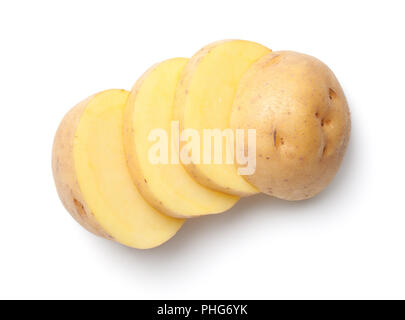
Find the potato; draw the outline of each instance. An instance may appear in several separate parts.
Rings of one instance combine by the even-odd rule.
[[[108,90],[97,94],[85,100],[72,109],[64,118],[59,127],[54,140],[52,163],[53,173],[58,193],[65,207],[78,222],[88,230],[95,234],[121,243],[128,246],[142,249],[155,247],[170,239],[179,229],[185,221],[163,215],[152,207],[142,198],[132,180],[127,165],[123,145],[123,114],[125,105],[129,92],[122,90]]]
[[[325,188],[335,175],[344,156],[350,133],[350,116],[348,106],[340,84],[330,69],[322,62],[310,56],[294,52],[282,51],[268,54],[252,65],[242,78],[232,107],[231,124],[232,129],[256,128],[257,142],[257,165],[255,174],[243,177],[265,194],[288,200],[298,200],[310,198]]]
[[[233,206],[239,198],[209,189],[196,182],[186,171],[179,160],[179,150],[163,147],[159,152],[160,163],[152,163],[149,158],[149,152],[156,143],[163,143],[167,146],[176,139],[176,133],[172,131],[173,109],[173,102],[177,84],[181,73],[188,60],[184,58],[176,58],[157,64],[148,70],[135,84],[127,101],[124,122],[124,143],[130,171],[139,190],[146,200],[163,213],[176,217],[192,217],[223,212]],[[156,129],[163,130],[163,137],[157,137],[157,141],[149,141],[149,135]]]
[[[224,129],[229,128],[232,103],[241,77],[251,64],[264,55],[272,51],[254,42],[238,40],[228,40],[214,43],[205,47],[194,55],[187,64],[183,72],[177,89],[175,101],[175,119],[180,120],[180,129],[196,129],[202,138],[204,129]],[[213,189],[238,196],[245,196],[257,193],[257,189],[251,185],[239,175],[235,163],[229,165],[223,160],[221,164],[205,163],[200,159],[200,164],[195,161],[185,166],[187,170],[199,183]],[[203,154],[203,144],[201,144],[201,154]],[[183,141],[182,148],[186,145]]]

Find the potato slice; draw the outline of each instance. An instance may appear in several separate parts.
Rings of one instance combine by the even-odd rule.
[[[126,107],[124,125],[124,144],[131,173],[141,193],[154,207],[167,214],[176,217],[192,217],[223,212],[233,206],[239,198],[212,190],[201,185],[191,177],[180,163],[172,163],[172,156],[170,152],[166,158],[169,163],[152,163],[149,158],[149,151],[156,142],[147,140],[149,135],[154,129],[163,129],[168,138],[167,142],[171,143],[171,126],[173,118],[173,103],[176,88],[181,72],[189,59],[178,58],[165,61],[152,67],[136,83],[129,97]],[[168,147],[169,153],[172,148]]]
[[[185,221],[165,216],[149,205],[142,197],[133,183],[127,165],[123,145],[123,114],[125,105],[129,92],[122,90],[109,90],[97,94],[85,100],[72,109],[63,119],[56,134],[53,149],[53,172],[59,196],[66,208],[77,221],[88,230],[100,236],[114,240],[128,246],[143,249],[155,247],[170,239],[179,229]]]
[[[238,40],[225,40],[208,45],[194,55],[188,63],[183,72],[177,89],[175,103],[175,118],[179,120],[181,129],[192,128],[199,131],[202,138],[204,129],[225,129],[230,127],[230,119],[232,104],[240,79],[249,66],[261,57],[271,51],[263,46],[253,42]],[[251,185],[238,174],[236,164],[217,164],[205,164],[201,159],[200,163],[191,163],[186,165],[186,169],[199,183],[216,190],[240,196],[249,196],[259,191]],[[200,147],[203,149],[203,142]],[[204,150],[200,150],[202,155]]]

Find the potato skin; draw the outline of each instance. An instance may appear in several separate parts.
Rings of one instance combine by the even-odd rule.
[[[73,155],[73,149],[75,132],[81,116],[88,103],[95,96],[92,96],[79,103],[74,107],[65,115],[58,128],[55,137],[52,152],[52,167],[53,175],[58,194],[64,206],[74,219],[87,230],[94,234],[111,240],[113,238],[106,233],[96,220],[86,204],[81,193],[77,180],[75,171]]]
[[[343,159],[350,135],[350,115],[346,99],[339,83],[332,71],[324,63],[313,57],[299,53],[287,51],[269,53],[251,66],[240,82],[233,106],[230,125],[234,129],[256,129],[256,150],[257,164],[255,174],[243,177],[262,192],[285,200],[300,200],[312,197],[325,188],[335,175]],[[248,152],[246,140],[244,151]]]

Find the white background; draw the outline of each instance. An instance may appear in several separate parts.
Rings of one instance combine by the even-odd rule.
[[[0,1],[0,93],[1,113],[0,136],[1,141],[0,278],[0,298],[190,298],[260,298],[405,298],[405,211],[404,205],[405,53],[404,37],[405,25],[403,1],[205,1]],[[190,56],[205,44],[228,37],[256,41],[276,50],[290,49],[313,55],[327,63],[338,77],[345,91],[352,113],[352,136],[346,157],[336,178],[323,193],[310,200],[291,203],[259,195],[242,201],[228,213],[188,221],[173,239],[161,247],[146,251],[131,249],[94,236],[80,227],[64,209],[57,196],[51,172],[51,148],[54,134],[61,118],[76,103],[91,94],[109,88],[131,88],[136,79],[152,64],[171,57]]]

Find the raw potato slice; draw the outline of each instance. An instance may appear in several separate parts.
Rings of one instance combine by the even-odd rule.
[[[180,163],[171,163],[172,152],[169,144],[168,155],[166,159],[169,163],[152,163],[149,158],[149,151],[156,142],[148,139],[150,133],[155,129],[163,129],[167,136],[170,145],[171,137],[171,123],[173,119],[173,105],[176,88],[181,72],[189,59],[178,58],[165,61],[152,67],[136,82],[127,102],[124,120],[124,144],[130,170],[139,191],[153,206],[166,214],[176,217],[192,217],[223,212],[233,206],[237,202],[238,197],[233,196],[209,189],[201,185],[191,177]]]
[[[233,100],[241,77],[252,63],[272,51],[261,45],[253,42],[238,40],[227,40],[208,45],[192,57],[183,71],[176,93],[175,106],[175,118],[179,120],[181,129],[193,128],[200,132],[200,137],[203,137],[203,129],[226,129],[230,127],[230,118]],[[239,175],[235,164],[204,164],[202,160],[198,163],[187,164],[186,169],[199,183],[216,190],[235,195],[244,196],[255,194],[259,191]],[[203,148],[203,142],[200,147]],[[225,159],[225,153],[222,158]]]
[[[133,183],[127,165],[123,145],[123,114],[125,105],[129,92],[122,90],[109,90],[97,94],[80,103],[66,115],[58,129],[54,140],[52,167],[58,193],[65,207],[78,222],[88,230],[100,236],[114,240],[128,246],[143,249],[155,247],[170,239],[179,229],[185,221],[165,216],[150,206],[142,197]]]

